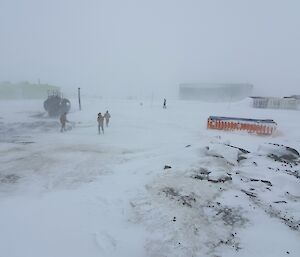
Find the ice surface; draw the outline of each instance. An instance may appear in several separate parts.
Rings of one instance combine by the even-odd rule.
[[[300,117],[297,111],[252,109],[247,100],[232,104],[212,104],[189,101],[168,101],[168,109],[163,109],[161,103],[133,100],[129,101],[82,98],[82,112],[73,109],[67,116],[71,123],[66,133],[60,133],[58,119],[49,119],[44,115],[42,101],[0,101],[0,257],[28,257],[137,256],[185,256],[300,256],[300,197],[298,155],[285,146],[300,151]],[[272,119],[278,123],[278,133],[273,136],[257,136],[244,133],[206,130],[206,122],[209,115]],[[112,115],[111,122],[104,135],[97,135],[97,113],[108,109]],[[286,159],[287,152],[293,155],[293,160]],[[172,168],[164,169],[166,165]]]

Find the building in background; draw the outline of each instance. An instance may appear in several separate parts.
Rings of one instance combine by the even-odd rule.
[[[298,108],[300,105],[300,99],[299,99],[295,96],[281,98],[277,97],[264,97],[254,96],[256,97],[251,97],[253,100],[253,107],[256,108],[260,108],[279,109],[298,109]]]
[[[179,85],[179,98],[182,100],[197,100],[209,102],[227,102],[238,101],[244,99],[252,94],[253,86],[252,84],[235,83],[229,84],[231,83],[185,83]]]
[[[48,95],[49,92],[58,91],[60,91],[60,88],[56,86],[45,84],[39,84],[41,83],[36,84],[30,83],[26,81],[27,82],[22,82],[14,84],[9,82],[0,82],[0,99],[45,99]]]

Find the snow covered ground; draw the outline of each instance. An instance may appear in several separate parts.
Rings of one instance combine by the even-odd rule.
[[[65,133],[60,133],[58,120],[47,118],[43,111],[43,101],[0,101],[0,257],[75,257],[90,256],[112,257],[127,256],[134,257],[149,256],[153,257],[232,256],[300,256],[300,187],[299,158],[300,142],[300,111],[282,110],[252,109],[248,101],[228,104],[213,104],[189,101],[168,101],[168,109],[163,109],[160,102],[149,102],[94,99],[83,99],[82,111],[72,110],[68,117],[74,127]],[[278,123],[278,130],[274,136],[259,136],[238,132],[225,132],[205,129],[208,115],[271,119]],[[97,112],[104,112],[108,109],[112,116],[110,127],[105,129],[105,134],[97,135]]]

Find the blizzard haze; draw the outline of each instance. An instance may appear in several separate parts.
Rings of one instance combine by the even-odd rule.
[[[300,83],[300,18],[299,14],[300,2],[296,0],[281,1],[277,0],[226,0],[221,1],[211,0],[188,1],[170,0],[161,1],[115,0],[108,1],[92,0],[83,1],[75,0],[26,0],[0,0],[0,29],[1,33],[0,52],[0,81],[7,80],[14,82],[25,80],[35,82],[39,79],[43,82],[57,85],[68,91],[79,86],[86,92],[101,95],[125,95],[144,96],[153,94],[158,96],[163,95],[176,96],[179,83],[201,82],[252,83],[255,89],[254,93],[277,95],[287,94],[297,94]]]
[[[283,96],[299,94],[300,76],[300,0],[277,0],[117,0],[0,0],[0,257],[254,257],[300,257],[300,98],[244,98],[251,94],[254,84],[254,95]],[[77,97],[77,87],[81,88],[81,103]],[[199,89],[189,85],[198,82]],[[62,94],[55,94],[59,86]]]

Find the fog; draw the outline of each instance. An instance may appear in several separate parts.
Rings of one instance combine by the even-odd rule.
[[[173,0],[112,0],[108,1],[92,0],[81,1],[77,0],[0,0],[0,81],[8,80],[14,82],[25,80],[33,82],[39,81],[56,85],[68,91],[81,87],[84,92],[105,96],[123,95],[144,96],[153,94],[157,96],[177,96],[179,83],[203,82],[236,83],[253,83],[256,94],[275,95],[299,94],[300,76],[300,18],[299,14],[300,4],[299,0],[206,0],[189,0],[185,1]]]

